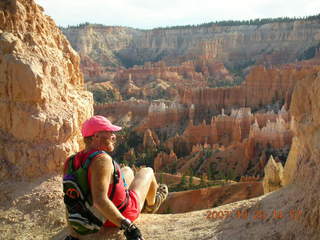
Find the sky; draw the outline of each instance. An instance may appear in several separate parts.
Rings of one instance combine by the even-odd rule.
[[[76,25],[87,22],[92,23],[97,23],[109,26],[123,26],[144,29],[150,29],[158,27],[162,27],[184,25],[195,25],[214,21],[227,20],[244,20],[260,18],[293,17],[301,17],[305,16],[316,15],[320,13],[320,0],[34,0],[45,9],[45,13],[53,18],[57,25],[65,27],[69,25]]]

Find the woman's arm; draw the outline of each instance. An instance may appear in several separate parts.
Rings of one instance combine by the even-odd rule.
[[[108,197],[108,191],[110,182],[113,175],[113,169],[114,169],[111,157],[106,154],[102,154],[92,161],[90,168],[91,168],[91,190],[92,194],[93,204],[102,214],[105,217],[119,227],[121,225],[121,221],[125,219],[125,218],[113,203]]]

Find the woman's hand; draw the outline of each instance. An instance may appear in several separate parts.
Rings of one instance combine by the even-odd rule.
[[[126,219],[121,222],[121,229],[125,230],[124,231],[124,235],[125,235],[127,240],[144,240],[140,231],[136,225],[129,220],[127,219]]]

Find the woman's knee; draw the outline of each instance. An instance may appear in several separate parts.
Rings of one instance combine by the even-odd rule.
[[[132,169],[130,167],[126,166],[121,168],[121,172],[125,177],[127,182],[128,180],[131,183],[134,177],[134,173]]]
[[[125,166],[121,168],[121,172],[124,172],[134,175],[134,173],[132,169],[128,166]]]
[[[145,167],[141,168],[138,172],[139,174],[152,175],[153,177],[154,173],[154,170],[150,167]]]

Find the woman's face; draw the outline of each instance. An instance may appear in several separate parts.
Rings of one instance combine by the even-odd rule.
[[[116,134],[115,136],[114,132],[102,131],[95,134],[96,142],[97,147],[102,150],[106,151],[111,152],[114,150],[116,141]]]

